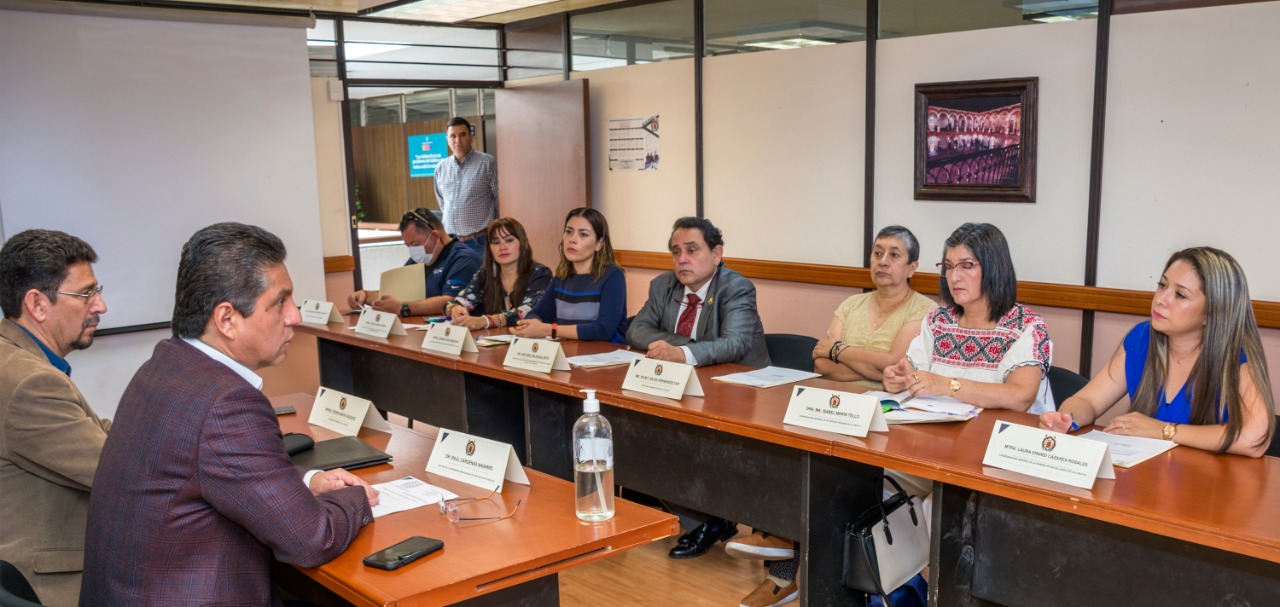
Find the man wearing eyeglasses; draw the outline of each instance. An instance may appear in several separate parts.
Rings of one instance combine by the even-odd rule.
[[[45,605],[76,605],[79,596],[89,494],[110,423],[95,414],[70,378],[69,352],[90,347],[100,316],[108,310],[91,265],[98,259],[94,250],[81,239],[62,232],[46,230],[27,230],[11,237],[0,250],[0,303],[4,316],[0,326],[0,448],[0,558],[14,564],[28,579]]]
[[[463,245],[447,232],[441,220],[427,208],[417,208],[406,213],[400,221],[399,228],[405,245],[409,248],[410,258],[405,265],[418,263],[426,266],[425,298],[414,301],[403,301],[391,296],[379,296],[376,291],[359,290],[349,295],[348,304],[351,309],[358,309],[366,303],[381,312],[398,314],[402,317],[442,314],[445,305],[454,299],[468,283],[482,264],[483,256]]]

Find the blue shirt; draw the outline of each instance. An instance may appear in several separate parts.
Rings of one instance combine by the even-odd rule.
[[[463,235],[468,235],[484,230],[492,220],[497,219],[498,197],[498,180],[496,160],[492,155],[473,150],[460,163],[452,153],[437,164],[434,175],[434,188],[443,216],[443,223],[448,232]]]
[[[69,377],[71,373],[71,367],[68,362],[50,349],[38,338],[19,323],[12,323],[22,329],[41,349],[49,361],[55,368],[64,373]]]
[[[1142,378],[1149,351],[1151,327],[1148,320],[1135,326],[1126,336],[1123,342],[1125,354],[1125,373],[1128,395],[1132,403]],[[1179,390],[1172,400],[1167,400],[1162,387],[1156,396],[1159,402],[1154,418],[1167,423],[1190,424],[1192,409],[1188,394],[1189,380]],[[1220,420],[1216,423],[1226,423],[1227,414],[1224,408],[1219,412]],[[1245,355],[1241,352],[1241,363],[1247,362]]]
[[[617,266],[608,267],[599,280],[594,280],[588,275],[574,275],[562,280],[554,277],[546,293],[526,318],[536,318],[548,323],[576,326],[578,340],[606,341],[625,344],[626,290],[625,276]]]
[[[425,283],[425,297],[429,298],[441,295],[447,295],[452,298],[457,296],[467,285],[482,263],[480,254],[466,246],[461,246],[459,241],[451,240],[441,251],[439,260],[429,266],[424,266],[426,274]],[[414,261],[410,260],[404,265],[412,265]]]

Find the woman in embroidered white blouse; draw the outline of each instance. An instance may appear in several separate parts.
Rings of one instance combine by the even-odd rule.
[[[1010,409],[1037,414],[1055,410],[1046,377],[1052,358],[1052,343],[1042,318],[1029,308],[1017,303],[1017,279],[1005,237],[995,225],[967,223],[957,228],[945,242],[944,258],[940,264],[940,296],[944,305],[926,316],[919,335],[912,341],[904,358],[884,371],[884,388],[891,392],[909,391],[913,395],[949,396],[980,407]]]

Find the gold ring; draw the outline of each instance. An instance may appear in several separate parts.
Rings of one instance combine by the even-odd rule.
[[[920,379],[918,373],[913,373],[912,376],[914,380],[919,381],[920,381]]]

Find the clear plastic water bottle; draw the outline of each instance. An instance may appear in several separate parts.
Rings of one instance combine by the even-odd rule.
[[[576,514],[579,519],[590,522],[599,522],[611,519],[615,514],[613,470],[613,450],[612,431],[609,422],[599,413],[600,405],[595,396],[595,390],[583,390],[587,395],[584,401],[584,412],[573,427],[573,439],[575,499]]]

